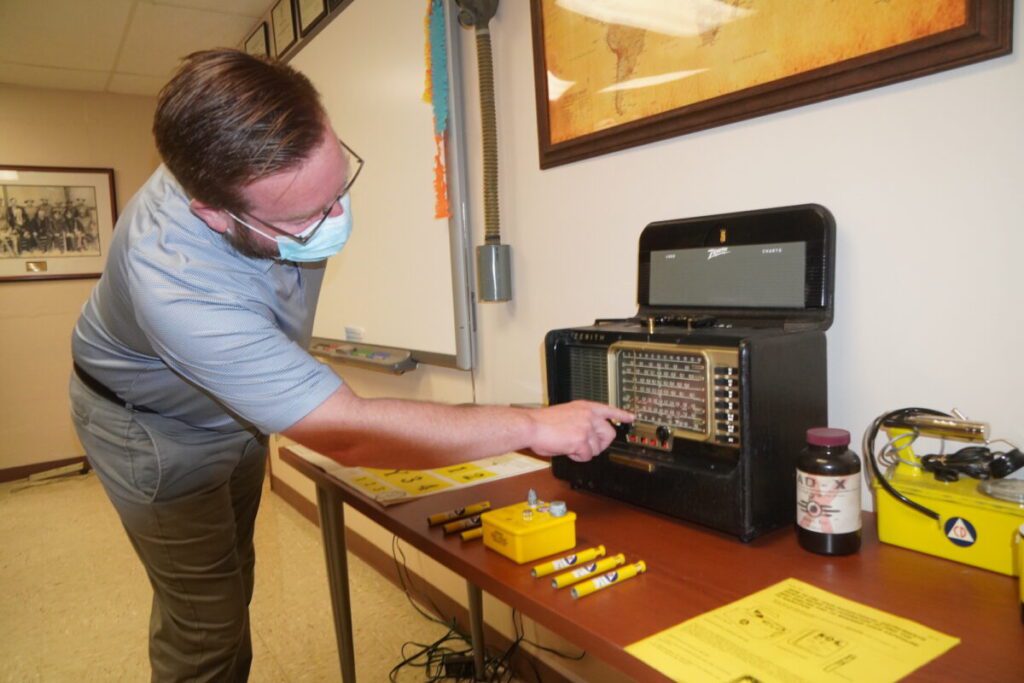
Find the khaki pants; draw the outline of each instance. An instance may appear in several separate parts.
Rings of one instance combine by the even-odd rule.
[[[248,608],[252,596],[254,562],[253,532],[264,476],[267,449],[264,437],[246,432],[224,434],[194,430],[160,416],[132,411],[99,397],[72,376],[71,397],[73,420],[90,462],[119,515],[130,540],[146,570],[153,589],[149,650],[153,681],[246,681],[252,657]]]

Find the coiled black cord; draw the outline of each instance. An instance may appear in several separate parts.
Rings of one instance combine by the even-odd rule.
[[[1002,478],[1024,466],[1024,455],[1016,447],[1006,452],[992,452],[987,446],[967,446],[951,454],[931,454],[920,457],[921,468],[934,474],[937,480],[947,482],[957,481],[962,474],[977,479]],[[885,426],[901,426],[906,419],[918,415],[928,415],[944,417],[952,417],[945,413],[925,408],[911,407],[888,412],[876,418],[864,435],[863,450],[869,462],[873,473],[880,486],[900,502],[939,522],[941,516],[935,511],[908,498],[893,487],[881,471],[874,450],[874,444],[879,431]],[[895,444],[902,439],[920,435],[919,431],[912,428],[912,433],[894,440],[889,446],[897,451],[909,446],[900,447]]]
[[[1006,452],[994,452],[983,446],[967,446],[949,455],[931,454],[920,457],[922,468],[933,473],[938,481],[957,481],[962,474],[980,480],[1004,477],[1020,468],[1024,463],[1024,455],[1016,448]]]
[[[940,515],[935,511],[908,498],[894,488],[880,470],[874,451],[874,442],[883,424],[890,422],[897,422],[914,415],[929,415],[949,417],[946,413],[925,408],[911,407],[885,413],[874,420],[865,434],[863,442],[863,452],[868,460],[875,478],[883,489],[897,500],[936,521],[940,521]]]

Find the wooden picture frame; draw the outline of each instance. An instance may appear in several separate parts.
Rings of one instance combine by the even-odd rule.
[[[845,95],[1008,54],[1012,51],[1012,0],[921,0],[879,3],[874,0],[849,0],[844,3],[823,3],[815,14],[796,14],[802,3],[774,3],[756,7],[748,0],[711,3],[721,15],[712,20],[667,1],[660,17],[642,19],[598,11],[614,7],[614,3],[578,0],[531,0],[536,99],[541,168],[547,168],[655,141]],[[934,10],[925,23],[922,3]],[[679,18],[689,11],[693,25]]]
[[[0,165],[0,197],[4,203],[0,215],[0,281],[11,281],[96,278],[103,272],[117,215],[113,170],[106,168],[73,168]]]
[[[260,23],[257,27],[246,39],[244,43],[244,51],[251,55],[269,57],[270,55],[269,38],[266,21]]]
[[[325,17],[328,11],[327,4],[327,0],[297,0],[297,12],[300,35],[304,37],[308,35],[319,21]]]
[[[278,0],[271,10],[271,24],[274,41],[274,57],[279,58],[286,54],[295,44],[297,37],[293,0]]]

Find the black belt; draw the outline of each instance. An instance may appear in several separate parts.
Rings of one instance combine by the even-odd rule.
[[[95,393],[111,402],[121,406],[138,412],[149,413],[157,413],[154,410],[140,405],[129,404],[122,399],[114,392],[83,370],[77,363],[73,363],[73,368],[80,381]]]

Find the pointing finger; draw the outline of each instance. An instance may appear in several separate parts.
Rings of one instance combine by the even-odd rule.
[[[595,413],[604,419],[608,420],[612,420],[620,422],[634,422],[635,416],[631,413],[619,408],[603,404],[596,404]]]

